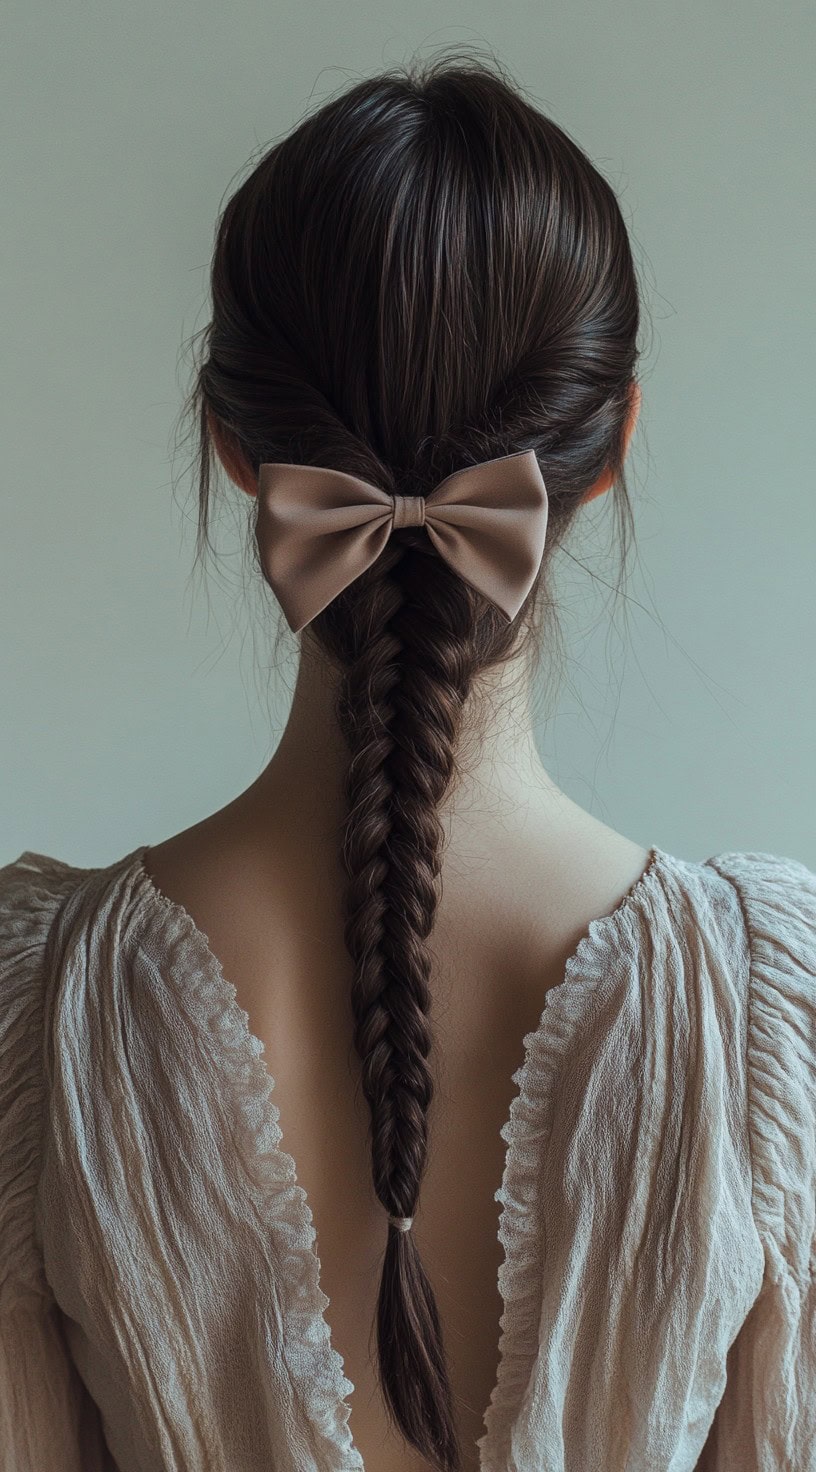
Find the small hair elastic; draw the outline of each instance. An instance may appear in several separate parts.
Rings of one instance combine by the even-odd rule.
[[[413,1216],[405,1217],[388,1215],[388,1221],[400,1231],[407,1232],[411,1228],[413,1220]]]

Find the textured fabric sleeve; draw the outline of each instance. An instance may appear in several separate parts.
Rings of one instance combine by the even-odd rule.
[[[0,869],[0,1466],[10,1472],[116,1472],[103,1437],[99,1415],[66,1350],[59,1311],[44,1275],[36,1241],[35,1206],[44,1100],[41,1054],[45,948],[51,921],[81,871],[48,856],[27,852]]]
[[[752,1166],[754,1218],[764,1248],[765,1268],[762,1289],[729,1354],[725,1392],[698,1468],[704,1472],[816,1472],[816,1046],[816,875],[797,860],[751,852],[717,856],[716,867],[737,886],[748,934],[750,955],[747,1043],[748,1124]]]

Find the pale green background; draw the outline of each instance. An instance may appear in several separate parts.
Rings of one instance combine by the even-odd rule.
[[[569,665],[555,718],[541,728],[545,762],[574,798],[630,837],[694,859],[729,848],[774,850],[816,866],[813,641],[816,620],[814,455],[814,5],[807,3],[521,3],[248,3],[17,3],[5,10],[2,53],[2,505],[0,509],[0,863],[31,847],[81,864],[104,865],[142,842],[154,842],[220,807],[254,777],[274,746],[287,706],[294,665],[283,662],[269,685],[270,609],[242,587],[239,523],[222,524],[223,577],[192,579],[193,530],[187,448],[174,448],[173,430],[188,371],[181,344],[206,320],[207,267],[217,209],[253,154],[342,84],[408,57],[466,43],[495,50],[536,101],[578,140],[619,191],[646,293],[642,418],[629,464],[639,538],[625,598],[613,599],[600,580],[615,577],[611,497],[594,501],[573,550],[596,576],[575,567],[563,586]]]

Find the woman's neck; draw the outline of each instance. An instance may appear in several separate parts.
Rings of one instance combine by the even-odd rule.
[[[567,799],[545,771],[534,742],[529,680],[522,660],[517,658],[483,676],[466,704],[457,757],[460,773],[449,799],[443,800],[439,813],[450,842],[462,827],[472,839],[474,828],[506,824],[511,814],[543,807],[562,810]],[[262,825],[273,812],[278,826],[289,812],[293,825],[301,821],[313,836],[319,830],[335,836],[343,810],[348,753],[336,721],[335,702],[340,677],[308,634],[303,634],[297,679],[287,723],[274,755],[252,786],[242,796]]]

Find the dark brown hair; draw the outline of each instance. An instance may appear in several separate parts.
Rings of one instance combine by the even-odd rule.
[[[207,542],[214,421],[221,442],[254,476],[264,460],[339,467],[391,492],[425,494],[446,475],[473,462],[533,448],[550,495],[547,550],[536,585],[512,625],[440,560],[423,530],[407,528],[391,538],[376,563],[314,619],[309,629],[342,674],[336,715],[348,746],[347,808],[339,843],[348,872],[345,939],[355,970],[351,1000],[362,1087],[370,1109],[373,1184],[386,1213],[415,1214],[428,1151],[428,1115],[432,1098],[429,941],[436,910],[443,834],[438,809],[457,776],[457,744],[467,699],[479,674],[517,654],[540,629],[547,569],[586,492],[604,471],[614,471],[616,503],[631,518],[622,465],[637,355],[640,298],[627,230],[614,191],[570,137],[529,102],[496,63],[458,52],[361,80],[327,102],[265,153],[222,210],[212,264],[212,306],[189,403],[198,432],[199,550]],[[384,1399],[407,1441],[444,1472],[460,1465],[440,1320],[413,1233],[389,1228],[377,1308],[377,1363]]]

